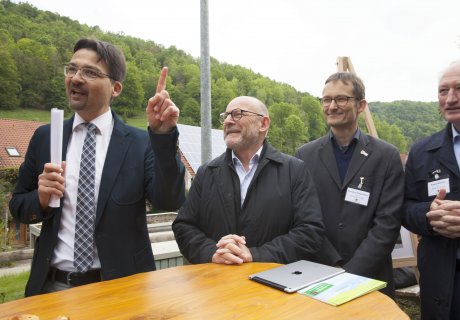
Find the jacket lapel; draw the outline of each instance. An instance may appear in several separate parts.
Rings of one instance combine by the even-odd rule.
[[[456,177],[460,178],[460,172],[458,164],[456,160],[455,153],[453,147],[452,136],[452,132],[450,128],[451,124],[448,124],[447,128],[442,134],[435,137],[432,141],[432,144],[428,148],[429,151],[433,151],[435,156],[439,162],[449,169]]]
[[[130,133],[125,124],[112,112],[114,120],[114,126],[107,153],[102,173],[99,191],[96,215],[96,224],[99,222],[109,196],[124,160],[128,149],[131,143],[131,138]]]
[[[230,233],[237,233],[238,228],[237,223],[236,202],[237,202],[235,190],[233,189],[234,180],[231,173],[234,171],[231,158],[231,150],[227,149],[226,153],[225,153],[210,163],[210,167],[212,167],[213,180],[216,182],[217,187],[217,191],[223,205],[224,215],[227,219],[226,224],[228,223]]]
[[[322,138],[321,146],[319,149],[319,156],[325,168],[328,170],[329,174],[339,189],[342,189],[342,186],[334,153],[331,138],[327,135]]]
[[[63,138],[62,155],[62,159],[66,161],[66,157],[68,145],[70,138],[72,134],[72,130],[74,119],[75,116],[72,116],[72,117],[64,122],[63,131]]]

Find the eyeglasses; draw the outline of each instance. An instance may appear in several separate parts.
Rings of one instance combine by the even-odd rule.
[[[91,81],[101,78],[107,77],[115,81],[118,81],[112,77],[111,76],[100,71],[96,69],[87,67],[82,67],[80,68],[76,66],[72,65],[65,65],[64,68],[64,73],[65,77],[72,77],[76,75],[78,71],[80,71],[80,75],[83,79]]]
[[[341,95],[342,96],[337,96],[333,98],[331,97],[324,97],[321,99],[320,100],[322,106],[324,107],[328,107],[333,102],[331,101],[335,101],[336,105],[340,107],[346,106],[350,98],[351,99],[355,99],[355,97],[353,97]]]
[[[246,110],[238,108],[236,109],[234,109],[230,112],[225,112],[220,114],[219,117],[219,121],[222,123],[224,123],[225,119],[230,115],[233,121],[238,121],[244,116],[252,116],[250,115],[264,117],[264,115],[253,112]]]

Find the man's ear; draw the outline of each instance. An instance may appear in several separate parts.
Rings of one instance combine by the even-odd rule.
[[[358,101],[358,113],[359,113],[363,112],[368,105],[366,100],[365,99]]]
[[[120,95],[122,91],[123,87],[121,82],[117,81],[115,81],[113,85],[112,92],[112,99]]]
[[[259,130],[262,132],[267,132],[270,126],[270,118],[268,116],[264,116],[262,120],[262,124]]]

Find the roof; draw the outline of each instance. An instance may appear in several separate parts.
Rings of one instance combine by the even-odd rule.
[[[0,168],[11,167],[19,167],[24,160],[25,154],[27,150],[30,139],[37,128],[46,123],[35,121],[0,118]],[[201,127],[192,126],[188,125],[178,124],[178,129],[180,133],[179,138],[179,147],[181,160],[189,173],[190,173],[193,177],[201,164]],[[226,146],[223,137],[223,130],[212,129],[212,159],[225,152]],[[15,148],[18,152],[20,156],[12,156],[7,153],[7,148]]]
[[[36,129],[46,123],[35,121],[0,118],[0,168],[11,167],[19,167],[23,161],[31,138]],[[8,153],[7,148],[15,148],[18,152],[20,156],[12,156]]]
[[[189,165],[187,169],[191,168],[192,172],[189,171],[193,177],[201,164],[201,127],[179,124],[177,125],[179,132],[179,148],[186,161],[182,161],[186,167]],[[212,158],[214,159],[226,151],[226,145],[223,138],[223,130],[213,129],[211,131],[212,153]]]

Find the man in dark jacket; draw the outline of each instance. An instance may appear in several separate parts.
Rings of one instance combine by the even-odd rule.
[[[41,233],[36,242],[30,277],[26,287],[26,296],[57,291],[98,281],[119,278],[137,273],[155,270],[155,264],[146,223],[146,198],[157,208],[175,211],[184,201],[184,170],[176,151],[178,133],[176,125],[179,114],[179,110],[170,99],[165,87],[167,72],[166,67],[162,71],[155,96],[150,99],[146,111],[149,125],[148,132],[125,125],[111,110],[109,103],[121,93],[126,70],[124,54],[112,44],[92,39],[81,39],[75,44],[73,56],[64,69],[66,91],[70,108],[76,112],[63,126],[63,164],[50,164],[50,125],[39,127],[31,139],[25,160],[20,169],[18,182],[10,202],[10,210],[16,220],[26,224],[42,222]],[[57,208],[48,205],[52,195],[62,198]]]
[[[445,129],[417,143],[411,148],[406,166],[405,194],[403,224],[409,230],[421,236],[417,256],[420,275],[421,313],[423,319],[460,319],[460,251],[459,247],[460,227],[460,133],[460,61],[455,61],[443,72],[438,85],[438,98],[440,111],[448,123]]]
[[[266,106],[256,98],[242,96],[232,100],[220,117],[224,127],[224,138],[228,150],[217,158],[202,166],[198,171],[185,203],[173,224],[173,228],[181,253],[192,263],[208,263],[239,264],[252,261],[286,263],[308,258],[318,250],[322,243],[324,229],[317,194],[308,172],[302,161],[276,151],[265,139],[270,125],[270,120]]]
[[[391,254],[400,231],[403,197],[404,178],[399,153],[395,147],[383,141],[367,135],[358,129],[358,116],[367,106],[364,83],[352,73],[339,72],[332,75],[326,80],[321,101],[325,118],[330,130],[328,134],[314,141],[307,143],[297,150],[296,156],[304,160],[313,177],[317,190],[321,190],[319,195],[326,231],[326,237],[323,245],[316,258],[318,262],[342,266],[348,272],[388,282],[382,292],[390,296],[394,296],[393,274]]]

